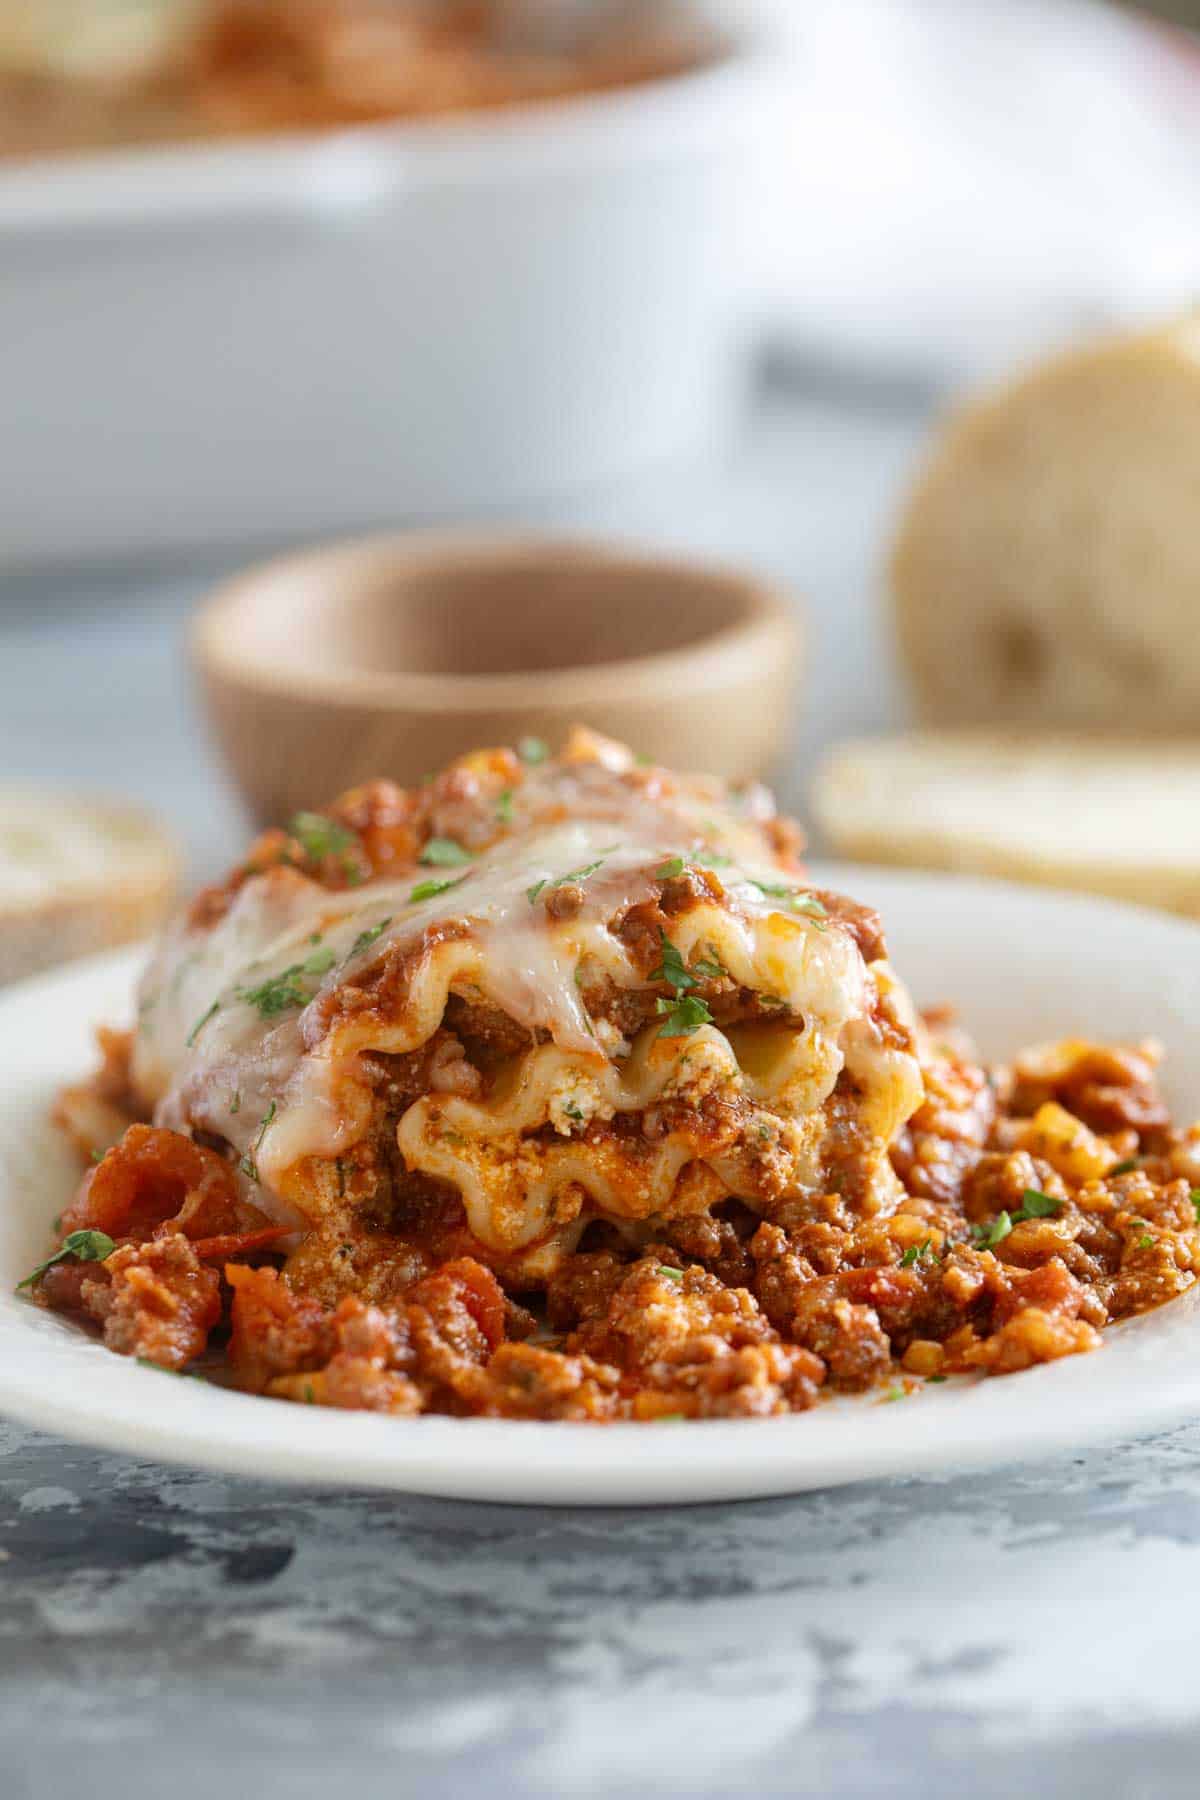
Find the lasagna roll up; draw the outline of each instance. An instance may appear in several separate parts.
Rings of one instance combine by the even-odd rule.
[[[795,829],[775,817],[767,794],[642,766],[624,748],[579,731],[555,760],[539,746],[475,753],[413,791],[377,782],[263,837],[225,886],[205,892],[163,943],[143,982],[130,1079],[141,1112],[223,1156],[250,1204],[281,1232],[289,1285],[327,1300],[350,1291],[386,1300],[446,1256],[475,1256],[513,1292],[541,1290],[594,1224],[633,1248],[656,1241],[668,1223],[735,1202],[769,1222],[835,1193],[859,1216],[892,1211],[903,1196],[887,1151],[923,1096],[911,1010],[887,965],[875,915],[806,884]]]

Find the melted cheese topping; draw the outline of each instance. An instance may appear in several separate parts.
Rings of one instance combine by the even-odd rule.
[[[359,1054],[416,1051],[436,1033],[451,993],[498,1007],[537,1040],[479,1103],[436,1094],[417,1100],[399,1121],[398,1142],[407,1167],[450,1181],[462,1193],[476,1237],[500,1250],[530,1245],[570,1225],[586,1195],[603,1211],[630,1219],[662,1210],[694,1155],[685,1133],[631,1151],[570,1136],[577,1124],[720,1088],[786,1117],[793,1155],[819,1179],[819,1140],[802,1123],[821,1108],[847,1065],[861,1088],[867,1129],[886,1143],[921,1098],[915,1062],[904,1050],[886,1048],[871,1014],[879,993],[853,939],[840,925],[797,911],[754,823],[718,810],[710,792],[667,807],[605,782],[565,779],[559,767],[555,795],[599,815],[548,819],[544,795],[523,795],[526,820],[460,868],[410,868],[403,877],[332,893],[288,866],[247,879],[224,917],[208,929],[175,928],[152,963],[141,990],[133,1076],[164,1125],[218,1134],[234,1147],[257,1201],[291,1224],[306,1216],[300,1164],[343,1156],[368,1130],[376,1103]],[[649,985],[615,930],[630,907],[658,895],[664,867],[696,841],[699,810],[716,869],[717,898],[700,897],[672,921],[671,938],[684,963],[716,959],[736,984],[776,1000],[794,1017],[786,1027],[702,1028],[674,1039],[649,1026],[632,1046],[588,1016],[577,980],[581,965],[626,990]],[[757,1178],[743,1161],[727,1155],[707,1185],[755,1198]],[[556,918],[545,903],[570,877],[580,904]],[[373,979],[403,958],[402,977],[382,1005]],[[529,1143],[526,1136],[549,1123],[563,1141]],[[720,1196],[699,1184],[696,1208]]]

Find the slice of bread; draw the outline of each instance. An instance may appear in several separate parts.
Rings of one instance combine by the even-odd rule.
[[[941,732],[846,742],[829,754],[818,775],[813,795],[814,816],[835,852],[865,861],[977,873],[1113,896],[1200,917],[1200,748],[989,736]]]
[[[966,409],[943,433],[904,513],[891,560],[891,583],[899,642],[923,724],[1081,729],[1121,735],[1196,735],[1200,723],[1200,313],[1159,331],[1116,339],[1051,360],[1008,389]]]
[[[160,925],[173,898],[179,871],[176,849],[156,822],[138,809],[111,802],[29,788],[0,788],[0,984],[78,956],[136,940]]]

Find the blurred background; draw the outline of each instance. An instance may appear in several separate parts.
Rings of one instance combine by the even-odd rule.
[[[916,715],[890,616],[883,566],[908,494],[946,408],[1062,346],[1177,318],[1200,296],[1200,4],[1139,9],[1086,0],[749,0],[736,4],[539,0],[433,5],[390,0],[0,0],[0,754],[5,782],[97,791],[150,806],[182,840],[191,877],[209,876],[236,853],[248,823],[202,715],[184,649],[188,618],[209,589],[261,554],[364,528],[501,523],[634,541],[765,576],[789,597],[804,645],[787,728],[770,771],[784,801],[802,811],[820,754],[847,735],[901,729]]]

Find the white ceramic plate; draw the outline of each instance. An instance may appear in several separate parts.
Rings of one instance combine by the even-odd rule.
[[[772,1420],[605,1427],[442,1419],[394,1420],[262,1400],[172,1378],[115,1356],[12,1291],[42,1256],[51,1220],[71,1190],[76,1168],[45,1119],[55,1087],[90,1066],[92,1024],[126,1017],[138,956],[122,952],[16,988],[0,998],[0,1410],[47,1431],[140,1455],[252,1476],[515,1502],[634,1504],[758,1497],[861,1480],[997,1463],[1157,1430],[1200,1414],[1200,1292],[1108,1332],[1103,1350],[1001,1380],[936,1386],[889,1405],[875,1396],[835,1401],[809,1414]],[[1167,1090],[1177,1118],[1200,1112],[1200,928],[1170,918],[1102,902],[963,879],[848,869],[823,871],[821,878],[881,907],[894,959],[920,1002],[953,1000],[990,1057],[1053,1035],[1158,1036],[1168,1047]]]

